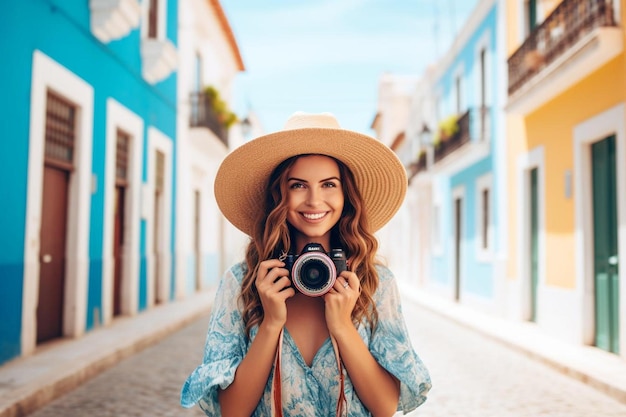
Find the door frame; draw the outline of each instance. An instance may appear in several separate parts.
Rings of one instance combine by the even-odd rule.
[[[520,305],[519,318],[524,321],[528,321],[532,316],[532,301],[531,297],[532,283],[531,269],[529,263],[531,258],[530,245],[531,236],[530,232],[531,214],[529,205],[520,203],[529,201],[531,186],[529,173],[533,169],[537,168],[538,250],[539,255],[538,264],[538,278],[536,296],[536,323],[541,321],[541,310],[542,291],[545,286],[545,277],[546,269],[545,250],[546,246],[545,237],[545,154],[544,146],[542,145],[518,156],[517,163],[517,231],[518,246],[517,251],[517,268],[520,278]]]
[[[140,239],[141,177],[144,137],[144,119],[110,97],[107,101],[106,126],[106,145],[103,235],[103,249],[102,316],[103,324],[109,324],[113,317],[113,284],[114,262],[111,249],[113,244],[113,224],[114,218],[117,132],[119,128],[131,136],[131,142],[129,148],[128,185],[125,212],[126,225],[124,232],[124,262],[122,274],[122,315],[132,315],[138,312]]]
[[[465,186],[458,186],[452,189],[450,206],[451,220],[450,224],[452,228],[451,239],[452,266],[451,275],[451,290],[452,300],[459,303],[463,301],[463,289],[464,277],[463,258],[467,253],[464,246],[464,236],[463,231],[465,227],[466,218],[465,213],[465,209],[467,202],[465,190]],[[456,201],[461,200],[460,209],[458,216],[458,224],[457,224]],[[456,249],[457,238],[459,246],[457,255]],[[457,237],[457,228],[460,234]]]
[[[167,136],[156,128],[149,126],[147,131],[148,139],[147,162],[148,182],[144,183],[142,209],[142,217],[147,221],[146,236],[146,255],[148,268],[147,275],[147,307],[149,308],[155,305],[155,299],[162,303],[170,300],[173,276],[171,271],[172,255],[171,243],[172,235],[172,227],[173,193],[172,189],[173,177],[173,141]],[[156,165],[156,151],[161,151],[165,155],[164,166],[164,171],[163,209],[160,214],[160,219],[154,219],[154,195],[156,183],[155,173]],[[160,240],[157,244],[161,255],[158,260],[161,273],[159,277],[160,281],[157,286],[156,268],[155,261],[151,250],[155,228],[155,221],[159,221]],[[159,289],[159,293],[155,294],[156,289]]]
[[[620,162],[626,160],[626,105],[621,103],[598,114],[575,126],[573,130],[574,162],[574,180],[576,238],[576,290],[581,301],[582,318],[581,341],[587,345],[593,345],[595,336],[595,312],[593,242],[592,179],[591,145],[610,136],[615,135],[616,147],[617,193],[618,247],[619,268],[618,277],[620,284],[619,297],[620,301],[619,316],[626,317],[626,164]],[[622,348],[620,356],[626,359],[626,320],[620,320],[620,331],[619,343]]]
[[[39,287],[39,263],[43,178],[45,136],[46,98],[48,89],[54,91],[77,106],[77,131],[74,162],[75,169],[70,178],[68,202],[68,218],[73,220],[68,223],[66,255],[65,299],[63,331],[64,336],[77,337],[84,333],[86,320],[87,286],[89,259],[89,230],[92,178],[93,103],[94,91],[91,85],[40,51],[34,50],[32,66],[27,192],[23,286],[21,347],[22,355],[28,355],[36,350],[36,312]]]

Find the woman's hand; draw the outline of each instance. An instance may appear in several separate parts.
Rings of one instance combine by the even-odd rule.
[[[255,283],[260,298],[264,313],[263,325],[275,328],[281,328],[285,325],[287,318],[287,313],[286,300],[295,295],[295,290],[291,287],[291,282],[288,276],[288,270],[284,268],[285,263],[276,259],[273,259],[260,262]]]
[[[350,271],[343,271],[337,278],[333,288],[324,296],[325,304],[325,314],[327,326],[332,336],[349,327],[354,327],[352,320],[352,313],[360,294],[360,282],[356,274]]]

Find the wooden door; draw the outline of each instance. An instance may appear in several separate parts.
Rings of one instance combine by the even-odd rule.
[[[41,217],[42,221],[40,232],[40,268],[38,301],[36,313],[37,321],[37,344],[63,335],[63,313],[65,282],[66,258],[67,224],[68,196],[69,188],[69,171],[52,166],[46,164],[44,171]]]
[[[73,170],[74,148],[76,136],[76,127],[77,109],[73,104],[56,94],[48,91],[46,99],[45,149],[41,215],[40,244],[39,258],[40,262],[38,299],[36,313],[37,324],[36,336],[37,344],[51,339],[63,336],[64,300],[66,273],[66,257],[68,234],[67,226],[71,175]]]
[[[122,301],[122,291],[124,278],[125,247],[126,219],[127,207],[126,207],[129,165],[129,160],[131,136],[118,128],[117,132],[116,143],[115,182],[113,232],[113,257],[114,261],[113,298],[113,316],[117,316],[123,314]]]
[[[161,269],[162,253],[162,234],[161,225],[163,220],[162,218],[164,209],[163,205],[165,204],[163,196],[164,192],[165,172],[165,157],[164,153],[160,151],[156,151],[155,160],[155,179],[153,217],[153,240],[152,244],[154,263],[154,295],[153,299],[155,304],[162,301],[160,297],[161,292],[162,280],[161,274],[165,272]]]
[[[461,256],[462,234],[462,199],[457,197],[454,201],[455,222],[454,255],[454,298],[456,301],[460,300],[461,272]]]
[[[125,186],[117,185],[115,189],[115,201],[114,224],[113,254],[114,264],[113,300],[113,315],[116,316],[122,314],[122,284],[123,276],[124,254],[124,238],[125,216]]]
[[[619,307],[618,242],[616,168],[616,160],[615,137],[611,136],[592,145],[592,182],[594,257],[595,309],[595,344],[600,348],[615,353],[619,353]]]
[[[530,290],[529,298],[530,302],[530,315],[529,320],[535,322],[537,319],[537,296],[539,280],[539,214],[538,203],[539,199],[538,190],[538,169],[535,168],[529,171],[529,183],[530,183],[528,200],[529,204],[529,254]]]

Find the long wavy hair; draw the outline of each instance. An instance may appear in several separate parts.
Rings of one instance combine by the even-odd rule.
[[[243,308],[243,320],[248,338],[252,328],[261,323],[264,317],[264,312],[255,284],[259,263],[263,260],[279,258],[280,254],[290,252],[292,237],[292,228],[287,221],[288,206],[286,197],[288,190],[287,176],[290,169],[298,158],[306,155],[299,155],[287,159],[277,166],[271,175],[266,189],[264,207],[255,221],[255,228],[246,252],[247,271],[243,279],[240,297]],[[362,199],[351,171],[340,161],[334,158],[339,168],[344,196],[344,208],[340,219],[331,231],[331,244],[333,248],[341,247],[345,252],[349,263],[348,267],[360,278],[361,292],[352,314],[354,324],[365,321],[373,331],[377,324],[378,316],[373,296],[378,287],[379,279],[375,266],[378,241],[370,231]]]

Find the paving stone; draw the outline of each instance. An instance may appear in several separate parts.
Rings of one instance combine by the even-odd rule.
[[[409,301],[404,301],[404,308],[410,333],[417,351],[430,370],[433,382],[433,388],[426,403],[409,416],[433,417],[626,417],[626,405],[589,386],[496,341]],[[35,412],[31,417],[109,417],[132,417],[136,416],[179,417],[204,415],[199,408],[185,409],[179,406],[179,395],[182,383],[190,372],[200,363],[208,318],[204,316],[157,344],[138,353],[99,375],[84,385]]]

